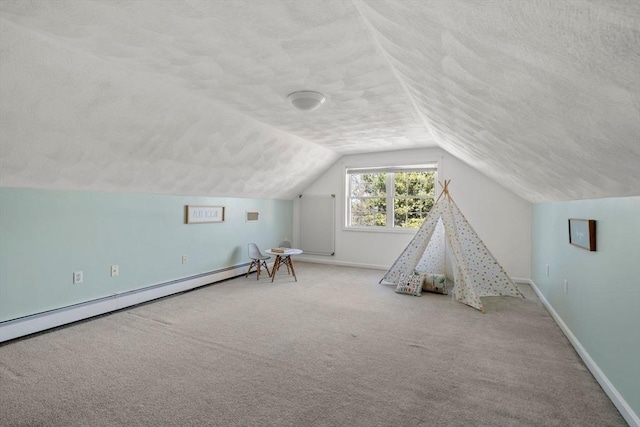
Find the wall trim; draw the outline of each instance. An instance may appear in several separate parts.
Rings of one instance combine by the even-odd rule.
[[[344,266],[348,267],[363,268],[380,270],[387,271],[391,266],[383,266],[375,264],[355,263],[353,262],[337,261],[333,259],[323,259],[306,257],[303,255],[294,257],[296,261],[322,264]]]
[[[640,417],[633,410],[589,354],[545,297],[533,281],[529,279],[525,279],[524,283],[528,283],[534,290],[541,301],[572,345],[594,377],[626,421],[632,427],[640,427]]]
[[[249,263],[247,263],[153,285],[139,289],[124,292],[85,302],[19,318],[0,322],[0,343],[71,323],[111,312],[174,294],[190,290],[241,275],[246,274]]]

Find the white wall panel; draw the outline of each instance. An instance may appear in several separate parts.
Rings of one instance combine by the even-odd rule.
[[[335,195],[301,195],[299,199],[300,201],[300,247],[306,254],[325,255],[334,255],[335,251],[335,209],[336,205],[335,200]]]

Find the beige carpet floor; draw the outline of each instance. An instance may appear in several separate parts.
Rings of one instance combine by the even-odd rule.
[[[297,266],[298,283],[281,271],[274,282],[241,277],[1,345],[0,350],[0,424],[4,426],[201,426],[620,426],[626,424],[528,285],[519,285],[527,298],[484,298],[486,314],[451,300],[449,296],[430,294],[418,297],[395,294],[394,288],[378,284],[382,271],[331,266],[299,262]]]

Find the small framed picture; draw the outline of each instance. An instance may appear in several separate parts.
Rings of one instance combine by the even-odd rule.
[[[251,212],[247,211],[246,214],[246,222],[254,222],[259,220],[259,212]]]
[[[586,250],[592,251],[596,251],[596,221],[591,219],[576,219],[572,218],[568,220],[569,230],[569,243]]]
[[[221,206],[200,206],[186,205],[186,224],[213,223],[223,222],[225,215],[225,208]]]

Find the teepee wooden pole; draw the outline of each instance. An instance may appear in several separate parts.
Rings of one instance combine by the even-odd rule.
[[[435,203],[437,203],[443,195],[447,195],[446,196],[451,202],[451,197],[449,193],[448,187],[451,180],[445,180],[443,185],[443,181],[438,181],[439,185],[443,188],[440,194],[436,200]]]

